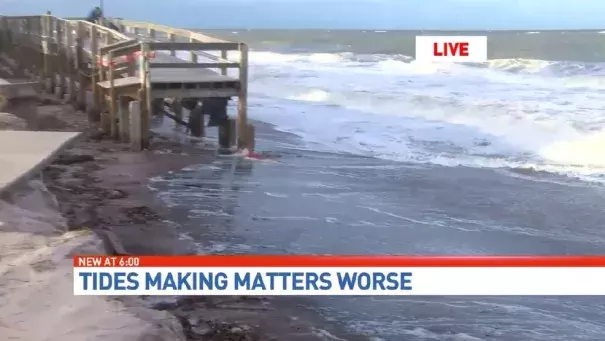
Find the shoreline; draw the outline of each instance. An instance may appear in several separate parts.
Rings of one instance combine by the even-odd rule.
[[[297,308],[299,300],[258,297],[204,297],[194,296],[172,297],[134,297],[106,298],[90,296],[73,296],[71,289],[71,262],[65,258],[74,253],[144,254],[190,254],[192,249],[186,240],[179,239],[177,232],[167,224],[168,211],[148,186],[149,179],[196,164],[209,163],[215,156],[213,151],[185,142],[176,142],[162,136],[154,135],[150,148],[142,152],[131,152],[127,145],[100,138],[95,128],[90,129],[85,114],[75,111],[68,105],[46,100],[38,108],[38,117],[54,117],[40,130],[62,130],[83,131],[82,136],[61,152],[58,158],[41,172],[41,186],[55,204],[54,211],[61,221],[55,229],[60,237],[72,234],[87,236],[77,243],[86,245],[97,241],[97,246],[88,249],[76,248],[62,258],[54,267],[66,277],[68,290],[50,284],[53,288],[62,292],[61,297],[79,302],[90,301],[93,306],[106,304],[116,307],[111,315],[123,325],[129,321],[134,326],[120,339],[118,327],[110,340],[136,340],[152,336],[160,340],[336,340],[340,339],[324,329],[315,328],[319,324],[323,327],[326,323],[313,314],[307,314]],[[8,203],[25,194],[27,185],[7,195]],[[351,335],[350,341],[367,339]],[[131,321],[122,317],[122,313],[131,316]],[[1,206],[0,217],[7,210]],[[69,332],[61,337],[68,340]],[[348,333],[337,329],[339,335]],[[0,328],[7,323],[0,320]],[[73,340],[81,340],[81,334]],[[29,324],[26,318],[22,323]]]

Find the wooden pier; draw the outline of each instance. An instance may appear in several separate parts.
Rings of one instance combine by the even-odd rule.
[[[114,19],[108,20],[120,29],[115,30],[80,19],[63,19],[48,15],[34,16],[0,16],[0,46],[1,58],[15,69],[39,83],[47,91],[87,111],[90,121],[100,124],[101,129],[110,137],[130,144],[134,151],[148,147],[150,132],[150,119],[152,114],[164,114],[167,107],[171,109],[168,115],[176,121],[187,125],[192,134],[202,137],[205,132],[203,115],[211,115],[219,129],[219,145],[223,150],[248,149],[251,153],[254,148],[254,130],[247,119],[248,46],[244,43],[221,40],[192,31],[148,23]],[[227,99],[237,98],[238,114],[235,120],[226,117]],[[192,111],[188,123],[182,117],[183,107]],[[228,69],[237,69],[237,75],[228,75]]]

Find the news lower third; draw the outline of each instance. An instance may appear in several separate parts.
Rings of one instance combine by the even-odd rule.
[[[109,296],[143,295],[264,296],[312,296],[316,295],[353,296],[377,295],[386,296],[403,296],[414,295],[437,296],[450,295],[465,296],[488,295],[605,295],[605,257],[437,257],[389,256],[192,256],[175,257],[133,256],[114,257],[105,256],[79,256],[74,259],[74,295]]]

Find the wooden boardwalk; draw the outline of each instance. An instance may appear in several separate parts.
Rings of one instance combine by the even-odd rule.
[[[149,138],[149,121],[152,113],[161,113],[165,102],[169,103],[178,118],[182,117],[182,104],[200,102],[206,109],[206,103],[217,99],[238,98],[238,112],[236,124],[224,119],[220,120],[219,133],[228,137],[219,136],[221,147],[254,150],[254,129],[247,121],[248,46],[243,43],[226,41],[191,31],[153,24],[115,19],[110,21],[120,28],[120,32],[79,19],[62,19],[49,15],[13,17],[0,16],[0,46],[2,57],[16,63],[17,67],[44,85],[46,90],[86,108],[91,121],[98,121],[101,127],[111,137],[129,142],[134,150],[146,148]],[[235,54],[239,55],[236,60],[229,60]],[[182,58],[182,54],[189,56],[188,61]],[[228,69],[236,69],[232,74],[228,74]],[[220,108],[217,113],[224,112],[227,108]],[[204,128],[190,130],[204,132]]]

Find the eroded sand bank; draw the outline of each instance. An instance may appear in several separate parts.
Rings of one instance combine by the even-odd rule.
[[[75,253],[104,253],[103,246],[99,238],[90,231],[67,231],[67,223],[60,213],[56,200],[40,180],[33,180],[7,201],[0,201],[0,334],[4,340],[71,340],[75,341],[92,340],[137,340],[143,338],[152,338],[156,340],[181,340],[183,335],[179,322],[168,313],[131,306],[127,308],[122,302],[107,299],[103,297],[73,296],[72,286],[73,278],[71,255]]]

